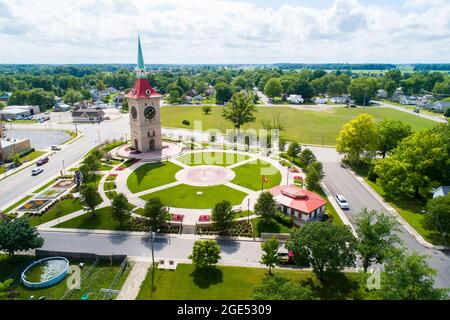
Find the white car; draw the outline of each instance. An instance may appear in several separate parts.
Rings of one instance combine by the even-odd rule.
[[[32,169],[32,176],[34,176],[38,175],[43,172],[43,169],[41,168],[36,168]]]
[[[60,151],[61,150],[61,146],[56,145],[52,145],[51,148],[51,150],[56,151]]]
[[[349,205],[347,201],[343,195],[336,195],[336,197],[335,197],[338,204],[341,209],[349,209]]]

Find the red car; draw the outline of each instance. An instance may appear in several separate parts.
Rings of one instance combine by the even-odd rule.
[[[46,157],[44,158],[43,158],[37,161],[37,166],[41,166],[45,164],[50,160],[48,159],[50,158]]]

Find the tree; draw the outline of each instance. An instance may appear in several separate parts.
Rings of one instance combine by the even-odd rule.
[[[356,231],[358,236],[357,250],[361,256],[364,270],[366,272],[371,263],[375,263],[382,264],[387,255],[394,249],[394,245],[400,242],[399,237],[395,234],[398,230],[399,232],[397,220],[386,213],[374,211],[370,211],[365,207],[357,216],[355,220]]]
[[[95,172],[99,170],[101,166],[100,159],[98,156],[97,151],[99,150],[94,150],[96,151],[92,153],[85,157],[85,158],[82,163],[82,166],[86,166],[84,167],[93,175],[91,176],[95,176]]]
[[[65,103],[70,104],[72,105],[78,102],[83,100],[83,96],[81,92],[77,90],[72,89],[68,89],[63,97],[64,104]]]
[[[314,95],[314,89],[307,79],[298,79],[295,84],[295,94],[303,95],[301,96],[306,100],[310,100]]]
[[[281,84],[280,79],[276,78],[272,78],[265,84],[264,89],[264,93],[269,97],[273,99],[281,95],[283,91],[283,87]]]
[[[114,197],[112,202],[111,205],[112,216],[113,216],[115,220],[119,221],[120,228],[123,229],[124,224],[131,218],[130,205],[128,201],[128,200],[124,194],[121,193]]]
[[[341,80],[337,80],[332,82],[328,85],[327,91],[330,96],[339,96],[347,92],[348,88],[346,84],[342,81]]]
[[[409,254],[405,252],[399,252],[396,254],[391,255],[384,267],[384,271],[381,275],[381,286],[376,295],[383,300],[433,300],[448,299],[448,289],[438,289],[434,287],[434,281],[433,277],[436,275],[436,271],[429,267],[426,262],[426,257],[415,253]]]
[[[358,104],[366,106],[376,93],[377,88],[377,84],[374,78],[363,77],[361,78],[357,78],[352,81],[349,87],[349,92],[351,96],[356,102]]]
[[[0,251],[6,252],[8,255],[13,256],[15,252],[26,251],[42,247],[44,243],[44,239],[39,234],[36,228],[30,225],[29,219],[22,217],[24,218],[12,219],[6,219],[0,220]]]
[[[265,192],[261,193],[254,207],[254,211],[256,215],[260,216],[263,221],[268,222],[277,212],[278,211],[276,202],[275,201],[272,194],[268,192]]]
[[[295,163],[295,160],[301,151],[301,147],[298,143],[294,142],[295,143],[291,143],[288,148],[287,154],[289,157],[293,157],[292,158]]]
[[[450,138],[448,138],[448,126],[445,125],[419,131],[409,136],[400,142],[397,148],[392,151],[389,157],[383,159],[376,164],[374,171],[378,176],[377,181],[386,193],[393,195],[427,197],[434,188],[444,183],[449,179],[450,165],[448,158],[450,147]]]
[[[299,265],[304,261],[310,265],[320,281],[324,281],[325,272],[337,272],[347,267],[354,267],[356,257],[355,252],[357,241],[350,230],[349,226],[341,226],[328,223],[318,222],[311,222],[306,224],[301,228],[292,231],[289,239],[286,243],[286,247],[294,253],[294,259]]]
[[[208,115],[211,113],[212,109],[210,106],[205,106],[202,108],[203,114]]]
[[[6,300],[8,297],[8,291],[13,282],[13,279],[8,279],[0,283],[0,300]]]
[[[161,227],[169,218],[169,213],[168,209],[162,201],[158,198],[152,198],[147,201],[145,206],[143,215],[147,218],[147,222],[150,227],[150,232],[157,232]]]
[[[428,201],[427,206],[427,213],[424,220],[426,228],[440,234],[444,235],[450,233],[450,194],[445,195],[437,197]]]
[[[401,120],[385,119],[377,124],[378,138],[378,150],[382,155],[384,159],[387,153],[395,149],[402,140],[412,134],[412,129],[410,125],[402,122]]]
[[[306,182],[308,189],[312,190],[316,190],[319,189],[321,180],[324,178],[323,166],[321,162],[316,161],[311,164],[307,167]]]
[[[253,288],[252,295],[252,300],[314,300],[317,298],[314,298],[310,286],[306,285],[301,285],[293,282],[279,275],[275,274],[276,275],[269,275],[264,278],[261,283]]]
[[[97,90],[100,91],[104,91],[106,88],[106,86],[103,80],[99,80],[96,85]]]
[[[447,108],[446,110],[445,108],[444,115],[446,118],[450,118],[450,108]]]
[[[364,113],[344,125],[337,139],[337,144],[336,148],[339,153],[344,153],[351,161],[360,161],[361,154],[364,152],[375,152],[377,148],[378,135],[377,126],[375,120],[371,115]]]
[[[231,86],[226,83],[222,82],[216,84],[214,90],[215,88],[215,95],[216,103],[219,104],[223,104],[226,102],[230,101],[233,95],[233,90]]]
[[[313,152],[309,149],[305,149],[300,153],[299,160],[303,165],[303,166],[307,168],[308,166],[317,161],[317,160]]]
[[[389,80],[391,81],[387,81],[384,86],[384,90],[388,93],[388,97],[392,97],[394,93],[397,88],[398,85],[397,84],[395,81]]]
[[[91,185],[87,185],[83,187],[82,188],[80,192],[80,201],[83,205],[85,207],[89,209],[94,217],[95,214],[95,210],[98,205],[101,204],[102,200],[101,196],[97,190],[97,188]]]
[[[277,239],[274,235],[272,238],[264,242],[261,242],[261,248],[263,252],[260,263],[266,265],[269,269],[269,274],[272,274],[272,268],[274,268],[279,262],[278,249],[279,251],[279,244]]]
[[[239,130],[243,125],[247,123],[254,122],[256,118],[255,119],[254,113],[256,112],[256,108],[253,104],[251,95],[248,92],[242,91],[233,95],[228,106],[225,107],[223,111],[223,117],[233,123],[234,127]]]
[[[220,254],[221,250],[220,246],[213,240],[208,240],[206,241],[196,241],[194,244],[192,254],[188,258],[192,260],[194,267],[197,271],[209,269],[215,265],[221,258]]]
[[[212,211],[212,215],[211,217],[215,227],[220,233],[224,233],[231,229],[234,224],[235,213],[230,202],[228,201],[223,201],[216,204]]]

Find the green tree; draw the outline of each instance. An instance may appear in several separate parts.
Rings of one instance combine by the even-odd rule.
[[[400,239],[395,232],[399,232],[397,220],[384,212],[370,211],[365,207],[356,217],[355,222],[356,230],[358,237],[357,251],[361,254],[364,272],[367,272],[368,267],[373,263],[382,264],[387,256],[394,248],[396,244],[400,243]]]
[[[72,89],[68,89],[63,97],[64,104],[65,103],[70,104],[72,105],[83,100],[83,96],[81,92],[77,90]]]
[[[266,276],[259,285],[255,286],[252,291],[252,299],[255,300],[317,300],[313,296],[310,286],[306,285],[300,285],[299,283],[295,283],[279,275],[275,274]]]
[[[323,166],[321,162],[316,161],[312,163],[307,167],[306,182],[308,189],[312,190],[316,190],[320,188],[320,183],[321,181],[324,177]]]
[[[353,235],[349,227],[320,222],[311,222],[304,225],[302,228],[293,230],[289,239],[286,243],[286,247],[293,252],[295,261],[299,264],[305,262],[312,267],[313,271],[317,276],[319,280],[323,282],[326,272],[338,272],[347,267],[354,267],[355,265],[357,240]]]
[[[211,218],[217,230],[221,233],[225,233],[233,227],[234,223],[235,213],[230,202],[225,200],[216,204],[212,211],[212,215]]]
[[[450,234],[450,194],[445,195],[437,197],[428,201],[427,206],[427,213],[424,220],[425,225],[428,229],[433,231],[439,234],[446,235]]]
[[[150,232],[158,232],[158,231],[166,221],[170,219],[169,216],[169,212],[167,206],[162,202],[160,198],[152,198],[147,201],[145,206],[143,215],[147,218],[147,222],[150,227]]]
[[[121,229],[123,229],[123,228],[125,224],[131,217],[130,205],[128,201],[128,200],[124,194],[121,193],[119,194],[113,198],[111,205],[112,213],[113,218],[118,221]]]
[[[39,234],[36,228],[32,226],[27,218],[23,217],[18,219],[4,219],[0,220],[0,251],[6,252],[8,255],[13,256],[16,252],[25,251],[42,247],[44,243],[44,239]]]
[[[212,109],[210,106],[205,106],[202,108],[203,114],[208,115],[211,113]]]
[[[303,165],[303,166],[307,168],[308,166],[317,161],[317,160],[313,152],[309,149],[305,149],[300,153],[299,160]]]
[[[234,127],[239,130],[244,124],[254,122],[256,119],[254,115],[256,108],[253,103],[251,94],[245,91],[241,91],[233,95],[228,106],[225,107],[223,111],[223,117],[233,123]]]
[[[171,103],[177,103],[181,102],[181,99],[184,93],[182,88],[174,84],[171,84],[168,90],[169,97],[168,95],[168,102]]]
[[[97,171],[100,169],[101,165],[100,160],[97,155],[93,153],[87,156],[86,156],[82,163],[82,166],[85,166],[86,169],[89,170],[93,177],[94,175],[95,177],[96,171]]]
[[[298,143],[294,142],[295,143],[291,143],[288,148],[287,155],[292,158],[294,162],[301,151],[301,147]]]
[[[433,300],[448,299],[448,289],[438,289],[434,287],[434,281],[433,277],[436,275],[436,271],[429,267],[426,262],[426,257],[415,253],[409,254],[405,252],[400,252],[391,256],[385,264],[384,271],[381,275],[381,289],[377,291],[376,295],[383,300]]]
[[[278,210],[277,205],[274,199],[272,194],[268,192],[265,192],[261,193],[254,208],[254,213],[259,216],[260,216],[262,220],[266,223],[270,221],[272,217],[274,217]]]
[[[97,206],[101,204],[102,200],[101,196],[97,190],[97,188],[91,185],[87,185],[83,187],[82,186],[80,193],[80,201],[83,205],[85,207],[91,212],[94,217],[95,214],[95,210]]]
[[[398,85],[397,84],[395,81],[389,80],[391,81],[387,81],[384,86],[384,90],[388,93],[388,97],[392,97],[394,93],[397,88]]]
[[[358,104],[366,106],[376,93],[377,87],[377,81],[373,78],[363,77],[361,78],[357,78],[352,81],[349,87],[349,92],[351,96],[356,102]]]
[[[204,241],[196,241],[193,247],[192,254],[187,258],[191,259],[193,264],[196,271],[209,269],[217,264],[221,258],[221,249],[219,245],[213,240],[208,240]]]
[[[371,115],[364,113],[344,125],[337,139],[337,144],[336,148],[339,153],[344,153],[351,161],[360,161],[361,154],[364,152],[375,152],[377,148],[378,135],[377,126],[375,120]]]
[[[262,255],[260,263],[266,265],[269,269],[269,274],[272,274],[272,268],[274,268],[279,262],[278,249],[279,251],[279,244],[277,239],[274,235],[272,238],[264,242],[261,242],[261,248],[263,252]]]
[[[8,297],[8,291],[11,286],[13,282],[13,279],[8,279],[0,283],[0,300],[6,300]]]
[[[301,96],[306,100],[310,100],[314,95],[314,89],[308,80],[304,79],[298,79],[295,84],[295,94],[303,95]]]
[[[233,90],[231,86],[226,83],[222,82],[216,84],[214,90],[215,88],[215,95],[216,103],[219,104],[223,104],[226,102],[230,101],[233,95]]]
[[[337,80],[332,82],[328,85],[328,89],[327,91],[330,96],[339,96],[346,93],[348,89],[347,85],[342,81],[341,80]]]
[[[99,80],[96,85],[97,90],[100,91],[104,91],[106,88],[106,86],[103,80]]]
[[[276,78],[271,78],[266,84],[264,88],[264,93],[269,97],[273,99],[281,95],[283,91],[283,87],[281,84],[280,79]]]
[[[377,124],[378,136],[378,150],[382,155],[384,159],[389,152],[396,148],[401,141],[412,133],[412,129],[410,125],[402,122],[401,120],[385,119]]]

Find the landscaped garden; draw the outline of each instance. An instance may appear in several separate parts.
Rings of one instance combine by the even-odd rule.
[[[197,152],[195,153],[189,153],[178,158],[177,160],[187,165],[193,166],[204,165],[229,166],[249,159],[251,157],[246,155],[234,153],[220,152]]]
[[[60,201],[45,213],[41,215],[27,215],[29,221],[30,221],[31,225],[35,226],[57,219],[62,217],[66,215],[83,209],[83,207],[80,202],[78,198],[74,199],[68,199]]]
[[[198,187],[183,184],[142,196],[141,199],[147,201],[148,199],[158,197],[169,207],[197,209],[208,209],[213,207],[217,203],[224,200],[228,200],[233,205],[240,205],[247,194],[232,188],[222,185],[206,187]]]
[[[262,186],[265,190],[271,188],[280,184],[282,179],[281,174],[278,169],[277,169],[269,163],[261,160],[257,160],[256,164],[252,162],[244,164],[233,169],[236,175],[235,179],[231,182],[238,185],[252,190],[257,191],[262,189]],[[263,177],[264,177],[268,180],[263,182]]]
[[[150,189],[170,183],[176,181],[175,176],[176,172],[182,169],[182,168],[170,162],[159,163],[155,163],[147,164],[141,166],[130,174],[128,178],[127,183],[128,188],[132,193],[136,193]]]
[[[155,269],[155,276],[153,297],[150,296],[151,268],[142,284],[137,300],[144,300],[247,300],[251,299],[252,290],[267,275],[267,270],[262,268],[231,267],[227,266],[218,266],[216,272],[206,273],[195,273],[193,265],[179,264],[176,271]],[[322,299],[361,299],[359,288],[360,273],[346,273],[329,275],[326,284],[321,284],[313,273],[309,271],[291,270],[284,270],[276,269],[274,272],[295,282],[311,286],[313,293]]]

